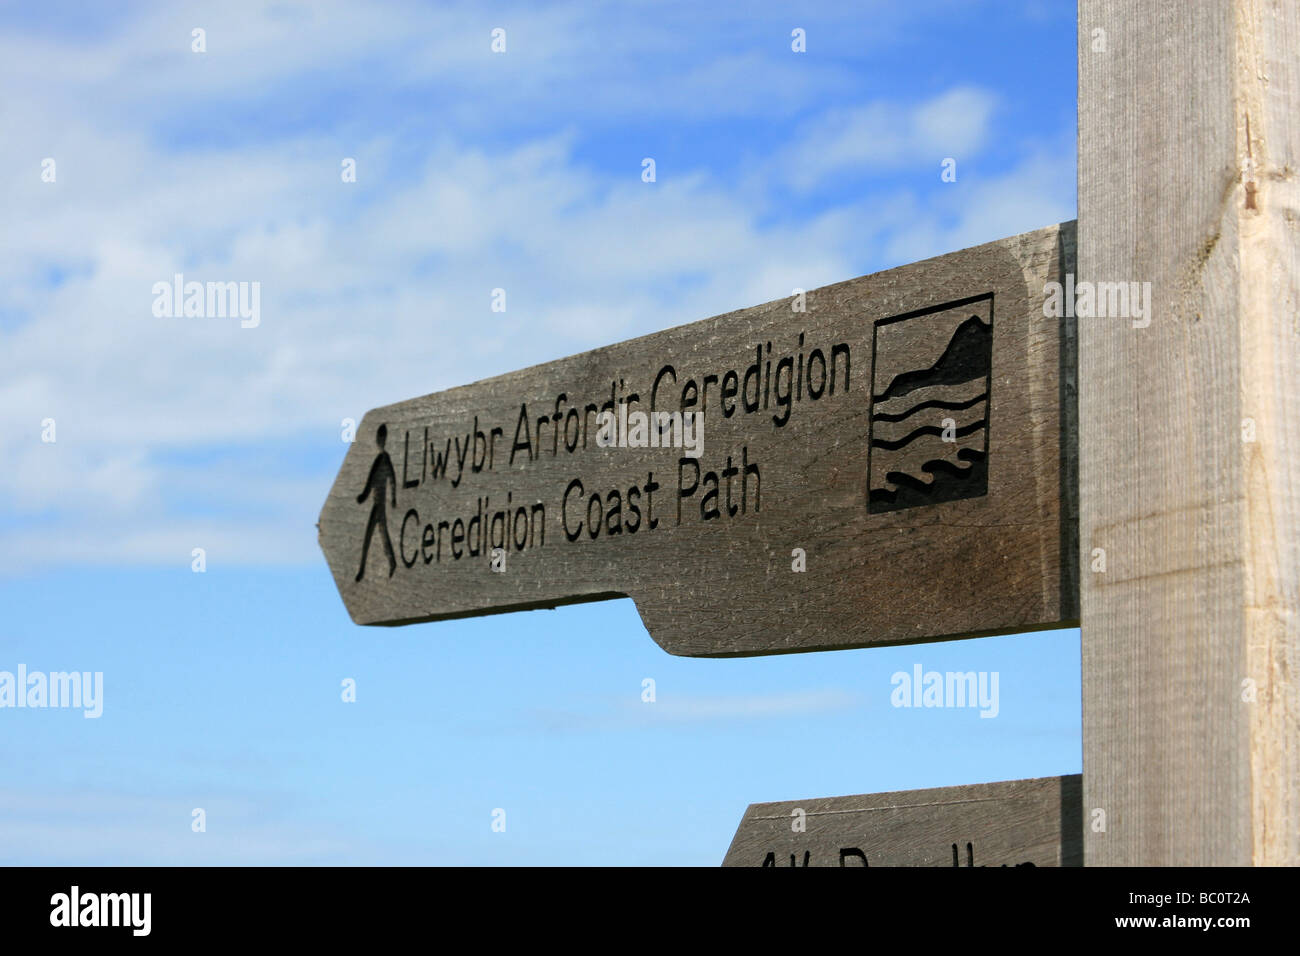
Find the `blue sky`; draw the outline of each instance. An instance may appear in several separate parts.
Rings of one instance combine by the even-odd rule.
[[[93,11],[58,2],[0,11],[0,194],[6,225],[0,241],[0,669],[103,671],[105,713],[0,709],[0,863],[718,864],[747,803],[1077,772],[1081,767],[1078,631],[736,661],[675,659],[657,649],[629,601],[391,629],[351,625],[316,545],[315,520],[344,452],[340,423],[366,409],[1075,217],[1075,5],[1071,2],[918,3],[694,4],[127,4]],[[261,323],[154,317],[150,288],[174,275],[261,283]],[[891,674],[913,668],[1000,672],[1000,714],[890,707]],[[495,287],[508,289],[508,312],[489,311]],[[489,51],[492,28],[506,29],[507,53]],[[339,700],[343,678],[357,681],[357,703]],[[192,808],[207,810],[207,832],[191,832]],[[807,53],[790,51],[792,29],[807,31]],[[342,159],[356,159],[357,183],[341,182]],[[641,182],[642,158],[655,158],[657,182]],[[207,571],[191,572],[192,548],[205,548]],[[939,180],[946,157],[957,160],[957,182]],[[206,30],[206,53],[191,52],[193,28]],[[506,832],[491,831],[493,809],[506,809]],[[656,680],[656,702],[640,700],[645,677]],[[43,420],[55,419],[57,441],[42,442]],[[44,159],[55,159],[55,182],[41,181]]]

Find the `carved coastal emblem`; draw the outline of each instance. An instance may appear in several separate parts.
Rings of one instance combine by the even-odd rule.
[[[992,372],[993,294],[988,294],[879,320],[875,324],[868,473],[868,513],[875,514],[987,495],[988,490],[989,406]],[[922,341],[933,345],[928,350],[917,345]]]

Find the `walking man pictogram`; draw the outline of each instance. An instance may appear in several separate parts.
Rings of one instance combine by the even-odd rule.
[[[364,490],[356,499],[360,505],[374,492],[374,500],[364,536],[360,566],[355,579],[359,583],[362,579],[370,542],[377,525],[382,534],[383,544],[389,563],[389,577],[395,572],[396,561],[387,526],[385,499],[391,494],[392,506],[396,509],[396,477],[390,457],[384,449],[387,436],[387,424],[379,424],[376,435],[376,441],[380,450],[373,463]]]

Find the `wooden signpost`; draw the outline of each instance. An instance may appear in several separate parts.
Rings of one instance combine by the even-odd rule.
[[[1178,4],[1079,0],[1079,224],[1065,223],[369,412],[320,514],[319,539],[351,617],[360,624],[401,624],[631,596],[653,638],[670,653],[695,656],[770,654],[936,640],[1082,623],[1084,775],[750,806],[726,858],[727,865],[1063,865],[1088,864],[1300,864],[1300,295],[1300,6],[1252,0]]]
[[[1149,324],[1118,317],[1079,319],[1084,779],[1088,863],[1160,865],[1300,865],[1300,437],[1300,4],[1249,0],[1174,5],[1084,0],[1079,3],[1079,264],[1081,281],[1143,281],[1150,285]]]
[[[1070,325],[1043,313],[1046,290],[1074,269],[1074,227],[1069,223],[801,294],[367,413],[320,515],[319,538],[344,602],[358,624],[400,624],[631,596],[653,638],[670,653],[694,656],[767,654],[928,640],[1050,627],[1077,619],[1076,522],[1073,499],[1074,342]]]
[[[753,804],[746,811],[722,865],[729,866],[1077,866],[1082,864],[1081,775],[808,800]]]

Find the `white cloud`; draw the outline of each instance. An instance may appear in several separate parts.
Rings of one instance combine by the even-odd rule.
[[[931,207],[920,210],[892,233],[884,247],[887,260],[894,263],[906,263],[1074,219],[1076,214],[1071,198],[1074,175],[1074,143],[1057,143],[1054,150],[1043,146],[1033,149],[1016,167],[999,175],[990,176],[974,172],[958,172],[962,191],[941,192]]]
[[[838,688],[821,689],[763,694],[719,696],[660,692],[654,702],[626,699],[610,700],[590,711],[538,711],[527,715],[523,726],[533,730],[576,732],[623,730],[681,723],[697,724],[768,718],[795,718],[849,710],[862,705],[859,696]]]
[[[716,696],[682,696],[666,694],[655,703],[654,718],[690,722],[725,719],[745,719],[765,717],[794,717],[850,709],[858,704],[858,699],[846,691],[835,689],[816,690],[760,695]]]
[[[908,166],[934,166],[936,178],[942,160],[949,157],[967,158],[977,153],[988,139],[996,101],[991,92],[960,86],[913,107],[889,102],[868,103],[851,109],[832,110],[803,125],[782,162],[786,177],[797,189],[809,189],[836,175],[871,173]]]

